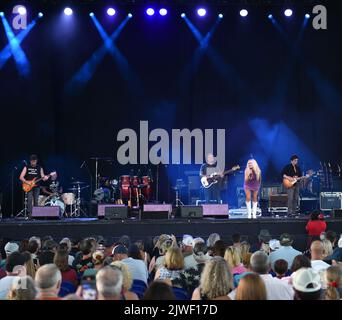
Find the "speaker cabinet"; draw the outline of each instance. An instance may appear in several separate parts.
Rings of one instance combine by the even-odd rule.
[[[45,218],[52,219],[59,219],[60,217],[60,207],[58,206],[36,206],[32,208],[32,218],[37,219]]]
[[[112,204],[98,204],[97,208],[97,212],[98,218],[104,218],[105,216],[105,209],[108,208],[122,208],[126,206],[124,204],[120,205]]]
[[[191,218],[195,219],[199,218],[203,218],[203,206],[182,206],[180,210],[181,216],[183,218]]]
[[[172,205],[170,204],[144,204],[143,209],[141,213],[141,219],[169,219],[172,212]]]
[[[224,217],[228,218],[229,208],[228,209],[228,204],[204,204],[202,205],[203,209],[203,216],[220,217]]]
[[[105,207],[105,212],[104,216],[106,220],[125,219],[127,219],[128,215],[128,207],[126,206],[109,206]]]

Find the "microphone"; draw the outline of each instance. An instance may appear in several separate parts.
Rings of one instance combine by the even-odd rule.
[[[83,168],[84,164],[85,166],[86,161],[84,160],[80,167],[80,169]]]

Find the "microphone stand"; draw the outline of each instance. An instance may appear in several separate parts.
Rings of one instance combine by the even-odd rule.
[[[90,202],[93,196],[93,178],[88,166],[88,165],[86,161],[84,161],[84,165],[83,166],[89,175],[90,179]]]

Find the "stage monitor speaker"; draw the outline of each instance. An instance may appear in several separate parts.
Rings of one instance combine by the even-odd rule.
[[[60,218],[60,207],[58,206],[34,206],[32,209],[32,218],[37,219],[41,218],[58,219]]]
[[[269,198],[269,207],[272,208],[280,208],[287,207],[288,198],[287,194],[277,194],[275,195],[270,195]]]
[[[228,204],[204,204],[202,205],[203,211],[203,216],[220,217],[224,217],[228,218],[229,208],[228,209]]]
[[[141,213],[141,219],[169,219],[172,212],[172,205],[170,204],[144,204],[143,209]]]
[[[126,206],[114,206],[116,207],[111,206],[107,206],[106,208],[105,206],[105,219],[108,220],[123,219],[127,219],[128,217],[128,207]]]
[[[320,195],[320,208],[321,210],[325,210],[342,209],[342,192],[321,192]]]
[[[104,218],[105,216],[105,209],[108,208],[122,208],[126,206],[124,204],[120,205],[114,204],[98,204],[97,207],[97,212],[98,218]]]
[[[342,219],[342,209],[334,209],[332,213],[332,218],[337,219]]]
[[[183,218],[203,218],[203,206],[190,206],[184,205],[186,206],[181,206],[180,211],[182,219]]]

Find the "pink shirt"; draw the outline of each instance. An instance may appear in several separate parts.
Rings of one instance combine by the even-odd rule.
[[[243,264],[238,265],[240,266],[235,267],[232,269],[232,273],[233,275],[236,274],[241,274],[247,271],[247,270],[243,265]]]

